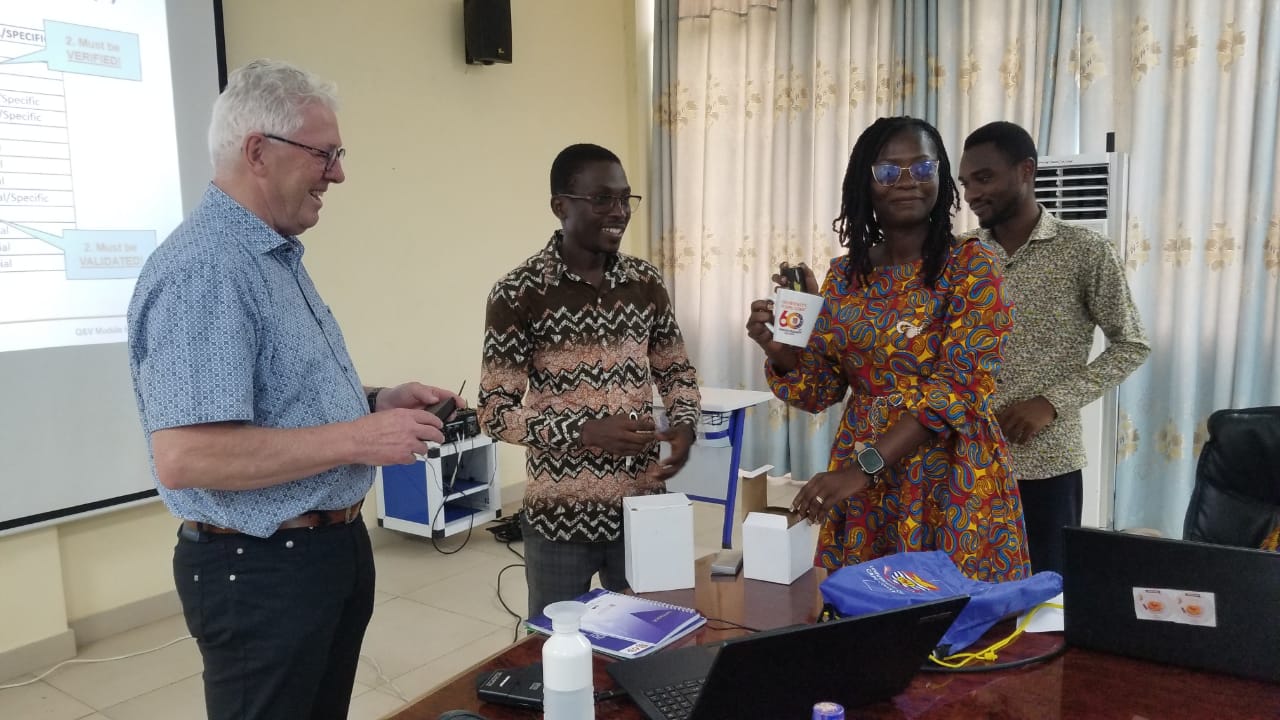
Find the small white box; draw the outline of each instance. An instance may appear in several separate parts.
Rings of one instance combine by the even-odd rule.
[[[670,493],[658,495],[623,497],[625,560],[625,574],[631,589],[638,593],[690,588],[695,586],[692,504],[684,493]]]
[[[743,549],[743,578],[762,580],[782,584],[790,584],[812,567],[816,549],[818,527],[803,521],[794,521],[790,515],[770,512],[750,512],[742,525]]]

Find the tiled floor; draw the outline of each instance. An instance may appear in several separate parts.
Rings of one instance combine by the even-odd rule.
[[[497,573],[520,559],[478,527],[465,547],[457,554],[443,555],[428,541],[377,529],[375,553],[378,572],[376,608],[366,636],[349,719],[380,719],[415,698],[512,642],[517,621],[504,610],[497,597]],[[168,720],[204,717],[200,659],[193,640],[187,639],[150,654],[108,662],[68,666],[31,685],[0,691],[0,718],[19,720]],[[174,616],[83,647],[80,658],[114,657],[156,647],[187,635],[181,616]],[[694,502],[696,557],[718,550],[723,508]],[[522,568],[513,568],[502,575],[502,596],[508,606],[520,613],[528,601]],[[771,505],[787,503],[775,498],[795,488],[771,486]],[[461,537],[439,541],[444,550],[458,547]],[[0,680],[0,685],[30,680],[33,675]],[[740,531],[735,529],[735,546],[740,548]]]

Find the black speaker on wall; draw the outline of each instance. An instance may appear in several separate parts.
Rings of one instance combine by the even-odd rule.
[[[510,0],[463,0],[466,62],[470,64],[512,63],[512,40]]]

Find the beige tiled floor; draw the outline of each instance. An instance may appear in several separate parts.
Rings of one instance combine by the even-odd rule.
[[[465,547],[457,554],[443,555],[428,541],[377,529],[375,553],[378,572],[376,606],[365,640],[349,718],[362,720],[381,718],[402,706],[405,701],[426,692],[512,642],[517,621],[505,612],[497,597],[498,572],[520,559],[478,527]],[[111,662],[66,666],[33,685],[0,691],[0,718],[18,720],[168,720],[204,717],[200,659],[194,642],[188,639],[153,653]],[[113,657],[153,648],[187,635],[181,616],[173,616],[83,647],[79,658]],[[694,502],[696,557],[719,550],[723,508]],[[508,606],[521,613],[528,598],[522,568],[513,568],[502,575],[502,596]],[[460,536],[439,541],[444,550],[458,547]],[[0,685],[32,679],[35,675],[0,680]],[[740,547],[740,531],[735,528],[735,546]],[[776,487],[770,493],[787,491]]]

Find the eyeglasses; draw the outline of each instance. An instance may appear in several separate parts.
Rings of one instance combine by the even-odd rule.
[[[558,193],[559,196],[588,202],[592,211],[597,214],[606,214],[611,211],[615,204],[619,204],[624,212],[631,213],[637,209],[642,199],[640,195],[626,195],[618,196],[602,194],[589,196],[563,193]]]
[[[872,165],[872,175],[877,183],[884,186],[893,186],[897,184],[905,169],[916,183],[930,182],[936,179],[940,164],[939,160],[920,160],[907,167],[901,167],[891,163],[877,163]]]
[[[273,140],[281,142],[306,150],[312,155],[325,161],[324,172],[327,173],[345,156],[345,148],[340,147],[329,150],[326,150],[294,141],[272,134],[263,133],[264,137]]]

